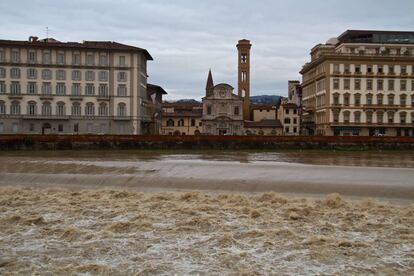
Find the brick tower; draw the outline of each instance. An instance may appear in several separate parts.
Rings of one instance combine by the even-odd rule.
[[[250,53],[251,45],[249,40],[243,39],[238,42],[237,46],[238,52],[238,95],[243,97],[243,120],[250,120],[250,98],[249,100],[250,92]]]

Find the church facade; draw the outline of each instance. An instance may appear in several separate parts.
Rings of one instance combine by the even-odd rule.
[[[228,84],[221,83],[214,86],[210,70],[206,87],[206,95],[202,100],[203,105],[202,126],[203,133],[213,135],[243,135],[243,98],[233,93],[234,88]]]

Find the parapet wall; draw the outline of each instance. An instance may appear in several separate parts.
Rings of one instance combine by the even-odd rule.
[[[243,150],[254,149],[258,150],[297,149],[330,149],[381,150],[414,150],[414,137],[388,137],[384,136],[380,137],[344,136],[176,136],[154,135],[149,136],[143,135],[0,135],[0,150],[54,150],[87,149],[95,150],[102,149],[184,149],[207,150],[211,149],[220,150]]]

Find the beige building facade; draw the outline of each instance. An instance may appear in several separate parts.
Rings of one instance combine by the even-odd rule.
[[[162,105],[163,114],[162,112],[162,135],[200,135],[202,131],[202,112],[203,108],[201,103],[191,102],[186,103],[184,102],[175,102],[169,103],[167,102]]]
[[[51,38],[39,40],[35,37],[30,37],[29,41],[22,41],[0,40],[0,133],[15,133],[38,134],[45,133],[68,134],[84,134],[88,133],[111,134],[142,134],[147,132],[156,112],[152,112],[156,100],[160,101],[159,96],[152,100],[148,98],[147,87],[147,61],[152,59],[151,55],[145,49],[108,41],[60,42]]]
[[[290,102],[283,102],[283,100],[278,109],[278,118],[283,126],[282,135],[299,135],[300,133],[300,123],[299,110],[298,106],[294,103]]]
[[[302,98],[303,112],[302,121],[304,134],[317,135],[354,135],[371,136],[375,135],[398,136],[414,136],[414,32],[403,32],[350,30],[345,32],[337,38],[331,39],[324,44],[316,45],[311,51],[311,61],[303,66],[301,73],[303,77],[302,82]]]

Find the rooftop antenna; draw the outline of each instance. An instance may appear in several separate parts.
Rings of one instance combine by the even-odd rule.
[[[46,25],[46,39],[48,39],[49,33],[49,29]]]

